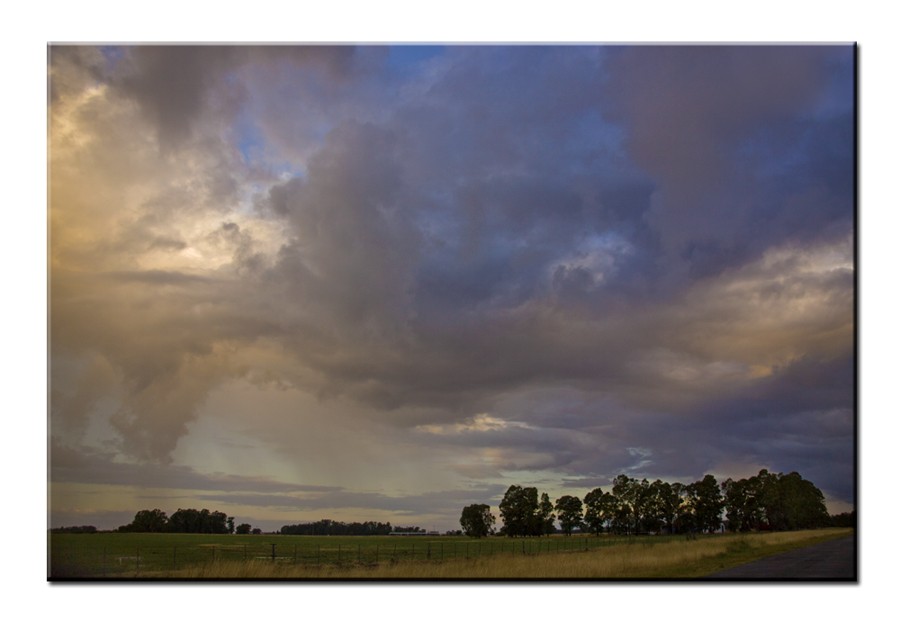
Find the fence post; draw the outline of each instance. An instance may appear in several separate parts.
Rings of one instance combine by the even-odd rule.
[[[176,553],[177,547],[173,545],[173,570],[177,570],[177,562]]]
[[[429,560],[431,559],[430,546],[430,542],[428,542],[426,546],[426,559]]]
[[[136,557],[136,572],[140,572],[140,548],[137,548]]]
[[[339,543],[338,548],[338,564],[342,563],[341,562],[341,546]]]
[[[276,549],[276,545],[275,543],[271,543],[272,550],[271,552],[271,556],[273,563],[275,560],[276,556],[276,552],[275,547]]]
[[[376,544],[375,559],[375,564],[378,565],[379,563],[379,546],[380,545]]]
[[[357,562],[360,563],[361,563],[361,543],[358,543],[358,547]]]
[[[293,563],[296,564],[297,562],[297,546],[295,543],[294,547],[293,552],[294,550],[293,557]]]

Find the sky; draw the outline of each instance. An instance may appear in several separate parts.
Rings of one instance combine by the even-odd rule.
[[[855,156],[854,47],[846,45],[741,46],[737,45],[147,46],[51,45],[48,66],[49,525],[122,526],[140,509],[214,508],[266,530],[326,518],[456,530],[461,509],[472,502],[497,506],[509,484],[532,485],[554,498],[609,487],[615,475],[689,483],[712,473],[720,481],[768,471],[798,472],[822,490],[832,514],[855,507]]]

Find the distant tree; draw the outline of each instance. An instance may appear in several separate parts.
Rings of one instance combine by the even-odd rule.
[[[168,531],[169,525],[168,519],[165,512],[157,509],[151,510],[142,510],[137,512],[132,523],[124,528],[119,528],[119,531],[140,532],[149,532],[156,533]]]
[[[234,534],[235,532],[235,523],[234,525],[235,518],[230,516],[226,520],[229,535],[230,534]]]
[[[557,500],[555,506],[557,516],[562,530],[565,535],[571,535],[573,529],[582,525],[583,507],[581,499],[577,497],[569,495],[565,495]]]
[[[241,523],[243,524],[238,525],[235,530],[236,534],[242,535],[251,534],[251,525],[246,523]]]
[[[618,508],[618,502],[615,496],[610,493],[605,493],[601,488],[597,488],[587,493],[584,500],[584,519],[589,528],[593,533],[598,534],[606,527],[610,527],[616,516]]]
[[[537,529],[532,533],[539,536],[552,534],[555,530],[554,523],[555,519],[553,509],[553,505],[550,500],[549,496],[546,492],[541,494],[541,498],[538,511],[538,520],[539,524]]]
[[[195,509],[189,508],[187,509],[178,509],[170,518],[170,531],[178,533],[200,533],[200,528],[199,522],[200,520],[200,513]]]
[[[662,527],[669,533],[674,533],[674,523],[680,501],[677,490],[673,485],[663,481],[658,480],[651,484],[652,493],[653,509],[655,514],[655,518],[660,522]]]
[[[726,527],[730,531],[747,532],[759,529],[764,517],[764,507],[762,503],[761,484],[758,477],[753,477],[749,479],[733,480],[729,478],[721,484],[725,508]]]
[[[425,530],[418,526],[394,526],[392,531],[399,533],[425,533]]]
[[[169,531],[181,533],[199,533],[228,534],[227,515],[218,511],[211,512],[207,509],[198,510],[191,508],[177,510],[169,519]]]
[[[614,479],[611,493],[616,498],[617,508],[613,520],[614,529],[619,533],[632,533],[636,531],[640,519],[639,482],[621,473]]]
[[[693,488],[694,504],[694,512],[697,527],[700,531],[711,532],[717,531],[721,525],[721,517],[724,504],[719,485],[713,475],[707,474],[702,480],[691,484]]]
[[[460,519],[460,523],[462,530],[467,536],[479,538],[492,534],[494,530],[495,517],[491,512],[490,506],[485,504],[472,504],[463,508]]]
[[[603,529],[605,521],[601,516],[600,503],[605,493],[602,488],[597,487],[586,494],[583,502],[584,512],[583,519],[589,530],[593,533],[598,535]]]
[[[679,499],[678,506],[675,517],[674,526],[675,531],[682,533],[691,533],[696,532],[698,528],[698,524],[696,516],[696,505],[697,501],[696,492],[696,488],[694,484],[673,484],[673,488],[677,494]]]
[[[84,525],[80,526],[68,526],[49,529],[51,533],[65,533],[88,534],[98,533],[96,527],[92,525]]]
[[[506,492],[499,506],[501,517],[504,523],[500,530],[502,534],[512,537],[538,535],[541,529],[541,525],[537,489],[532,487],[524,488],[518,485],[511,485]]]
[[[390,522],[384,523],[368,521],[363,523],[346,523],[325,519],[311,523],[304,523],[284,526],[280,529],[281,534],[290,535],[387,535],[399,528],[392,528]]]
[[[795,471],[785,475],[780,473],[773,474],[764,469],[756,476],[760,479],[761,493],[761,501],[768,527],[773,530],[791,530],[811,528],[828,525],[829,519],[822,492],[815,486]]]
[[[252,534],[255,535],[260,535],[262,534],[262,530],[259,528],[255,528],[252,530]]]
[[[728,529],[732,531],[772,530],[776,531],[803,529],[826,526],[832,521],[827,512],[823,494],[813,483],[804,479],[797,471],[788,474],[774,473],[762,468],[756,476],[739,480],[728,479],[721,484]]]
[[[856,515],[855,510],[848,512],[843,512],[839,514],[830,516],[831,526],[836,527],[856,527]]]

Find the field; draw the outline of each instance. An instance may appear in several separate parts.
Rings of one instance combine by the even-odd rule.
[[[49,534],[48,576],[52,579],[386,579],[576,579],[693,578],[758,558],[852,533],[852,529],[823,529],[798,532],[708,535],[689,540],[681,536],[616,537],[612,536],[554,536],[537,539],[434,537],[362,536],[342,537],[263,535],[136,534]]]

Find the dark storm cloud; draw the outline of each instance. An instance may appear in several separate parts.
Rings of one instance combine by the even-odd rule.
[[[103,275],[61,270],[54,273],[52,327],[60,417],[67,403],[78,427],[102,401],[104,386],[118,387],[123,402],[110,416],[126,454],[163,461],[197,417],[212,388],[253,373],[248,358],[262,341],[279,353],[271,381],[384,410],[423,410],[422,415],[378,413],[381,421],[413,430],[411,441],[484,457],[459,463],[461,475],[553,469],[571,484],[628,475],[698,477],[725,461],[815,462],[825,455],[846,464],[847,450],[818,449],[801,429],[832,431],[840,422],[835,410],[851,407],[852,305],[852,49],[833,47],[452,47],[397,76],[379,50],[340,48],[137,47],[116,66],[109,107],[133,100],[163,146],[184,151],[186,174],[160,168],[157,187],[145,185],[139,163],[130,171],[134,188],[149,191],[124,205],[130,219],[101,224],[105,240],[76,260],[105,263]],[[310,508],[333,504],[403,510],[431,499],[340,491],[303,504]],[[72,392],[78,365],[55,359],[87,348],[100,354],[80,396]],[[194,270],[152,268],[158,259],[135,265],[130,252],[169,254]],[[60,57],[61,91],[96,76]],[[249,489],[241,501],[286,505],[282,491]],[[467,420],[489,413],[508,423],[500,430],[465,430]],[[248,167],[251,143],[272,163]],[[91,109],[82,120],[106,132],[111,128]],[[79,212],[90,218],[98,204],[85,202]]]
[[[805,358],[777,371],[756,386],[734,398],[713,403],[699,414],[700,427],[711,433],[714,429],[719,447],[726,452],[739,452],[778,471],[797,470],[831,496],[852,497],[854,454],[846,448],[853,441],[855,405],[854,391],[848,385],[853,382],[854,356],[846,355],[832,360]]]
[[[240,88],[229,86],[228,77],[241,66],[248,64],[284,63],[312,66],[323,71],[330,77],[343,76],[351,70],[354,51],[353,47],[289,46],[254,47],[228,46],[160,46],[146,45],[127,48],[130,64],[124,64],[119,84],[124,93],[136,101],[147,118],[156,128],[160,146],[167,149],[178,148],[191,137],[195,123],[206,110],[221,115],[221,108],[232,115],[246,95]],[[217,91],[218,102],[210,102],[212,91]]]
[[[771,244],[796,235],[807,240],[832,230],[834,221],[847,231],[848,205],[852,205],[852,60],[849,47],[705,46],[617,48],[610,63],[612,112],[625,126],[626,143],[633,158],[657,181],[661,189],[650,220],[671,252],[685,260],[694,276],[710,275],[727,266],[745,262]],[[813,202],[828,207],[824,212],[795,207],[791,200],[817,192],[821,188],[829,191]],[[827,112],[817,113],[817,104],[831,91],[842,95]]]

